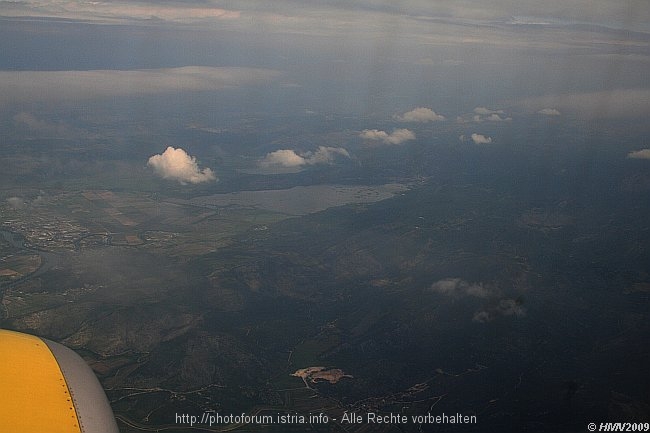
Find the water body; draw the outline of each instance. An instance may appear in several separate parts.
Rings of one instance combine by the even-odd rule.
[[[14,247],[23,250],[29,251],[40,256],[41,262],[41,266],[34,272],[4,284],[0,284],[0,298],[4,295],[4,291],[8,288],[15,286],[29,279],[42,274],[53,267],[60,266],[62,262],[62,258],[60,254],[40,250],[26,246],[24,236],[18,233],[5,230],[0,230],[0,236]]]
[[[387,199],[409,190],[407,185],[393,183],[384,185],[370,186],[325,185],[305,186],[299,186],[287,189],[277,190],[243,191],[192,198],[189,203],[194,205],[223,207],[230,206],[250,207],[293,215],[304,215],[324,210],[333,207],[356,203],[372,203]]]

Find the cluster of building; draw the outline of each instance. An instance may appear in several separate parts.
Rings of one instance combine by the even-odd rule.
[[[46,250],[73,250],[75,241],[88,232],[88,230],[77,223],[73,221],[61,218],[56,216],[52,217],[46,217],[42,215],[25,212],[18,218],[6,219],[2,224],[2,229],[21,234],[25,239],[25,247]]]

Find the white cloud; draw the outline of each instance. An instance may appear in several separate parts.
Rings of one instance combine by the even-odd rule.
[[[506,316],[510,316],[514,315],[520,317],[525,316],[527,310],[522,306],[520,302],[514,299],[502,299],[497,306],[496,311],[500,314]]]
[[[511,117],[507,117],[503,118],[498,114],[495,113],[483,118],[482,120],[494,122],[498,122],[511,121],[512,119]]]
[[[459,136],[459,141],[464,142],[462,143],[472,142],[475,144],[488,144],[492,143],[492,138],[488,136],[480,134],[474,133],[469,136],[469,137],[463,134]]]
[[[557,109],[551,108],[544,108],[536,112],[538,113],[538,114],[550,116],[559,116],[562,114]]]
[[[469,297],[479,298],[489,305],[478,311],[474,314],[472,320],[476,322],[485,323],[489,322],[500,316],[511,316],[522,317],[526,315],[526,310],[521,299],[501,298],[502,294],[498,288],[487,286],[482,283],[471,283],[459,278],[447,278],[435,282],[430,286],[429,290],[452,298]]]
[[[495,110],[484,107],[476,107],[472,113],[467,113],[457,117],[456,119],[457,123],[462,123],[473,122],[477,123],[486,122],[505,122],[512,121],[512,117],[507,117],[504,110]]]
[[[165,179],[177,180],[182,184],[193,183],[193,184],[216,180],[214,173],[210,168],[199,169],[196,158],[189,155],[181,148],[176,149],[170,146],[161,154],[151,156],[148,161],[148,165],[160,176]]]
[[[468,295],[480,298],[485,298],[490,297],[491,293],[486,287],[485,288],[481,282],[477,284],[472,284],[468,285],[465,289],[465,293]]]
[[[430,290],[442,294],[449,296],[456,295],[467,295],[480,298],[486,298],[491,295],[491,291],[485,287],[482,283],[470,283],[459,278],[447,278],[436,282],[431,285]]]
[[[334,160],[337,155],[349,158],[350,157],[349,153],[346,149],[338,147],[331,147],[319,146],[315,152],[306,152],[305,157],[307,164],[325,164],[330,163]]]
[[[266,69],[244,68],[187,66],[178,68],[127,70],[56,71],[0,71],[0,104],[5,103],[70,100],[156,94],[190,91],[212,91],[231,87],[255,84],[272,80],[279,76],[279,72]]]
[[[458,288],[463,281],[459,278],[448,278],[446,279],[440,280],[432,284],[430,288],[432,291],[443,294],[450,295],[456,293]]]
[[[15,197],[10,197],[7,199],[7,203],[9,207],[15,210],[25,208],[27,204],[25,200],[23,198],[17,197],[13,196]]]
[[[492,138],[481,134],[473,133],[471,136],[472,141],[476,144],[487,144],[492,143]]]
[[[283,149],[268,153],[260,163],[261,166],[268,167],[272,166],[291,167],[298,167],[306,165],[327,164],[333,162],[337,155],[349,158],[349,153],[346,149],[338,147],[333,147],[319,146],[315,152],[309,151],[299,155],[296,151],[288,149]]]
[[[409,140],[413,140],[416,138],[415,134],[411,131],[407,129],[397,129],[389,134],[384,131],[373,129],[371,130],[364,130],[359,136],[365,140],[376,141],[380,141],[385,144],[389,144],[398,145],[403,143]]]
[[[475,313],[473,317],[473,321],[481,323],[485,323],[489,322],[493,320],[493,315],[489,313],[486,311],[480,311]]]
[[[630,152],[627,156],[628,158],[637,159],[650,159],[650,149],[641,149],[641,150]]]
[[[14,196],[7,198],[7,203],[9,207],[15,210],[28,208],[34,206],[40,206],[44,205],[46,201],[46,197],[45,192],[41,190],[37,196],[32,199]]]
[[[496,306],[488,310],[482,310],[475,313],[473,317],[473,321],[481,323],[485,323],[490,322],[499,316],[511,316],[522,317],[526,315],[526,310],[521,301],[513,299],[502,299]]]
[[[429,108],[423,107],[418,107],[401,115],[397,115],[393,116],[395,120],[402,122],[421,122],[440,121],[444,121],[445,117],[436,113]]]
[[[388,143],[393,144],[400,144],[406,141],[416,139],[415,134],[411,131],[407,129],[395,129],[388,137]]]
[[[272,152],[268,153],[265,157],[260,163],[260,165],[265,166],[272,166],[274,165],[286,167],[294,167],[301,166],[306,164],[305,158],[304,158],[297,154],[294,150],[286,149],[282,149]]]
[[[479,115],[485,116],[495,114],[504,114],[504,110],[495,110],[489,109],[485,107],[477,107],[472,111],[475,113]]]
[[[373,129],[371,130],[363,130],[361,134],[359,136],[364,139],[367,140],[379,140],[383,141],[387,140],[389,134],[384,131]]]

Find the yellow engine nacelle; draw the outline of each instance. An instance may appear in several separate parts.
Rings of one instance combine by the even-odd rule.
[[[115,419],[105,394],[94,373],[82,358],[73,351],[60,344],[42,338],[6,330],[0,330],[0,431],[15,433],[119,433]]]

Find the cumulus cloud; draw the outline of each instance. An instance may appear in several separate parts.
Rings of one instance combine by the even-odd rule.
[[[448,279],[443,279],[436,282],[431,285],[430,290],[442,294],[449,296],[456,295],[467,295],[480,298],[486,298],[490,296],[491,292],[481,283],[471,283],[459,278],[446,278]]]
[[[502,117],[498,114],[494,113],[490,115],[482,118],[481,117],[481,121],[501,122],[510,121],[513,119],[510,117]]]
[[[476,144],[487,144],[492,143],[492,138],[481,134],[473,133],[471,136],[471,140]]]
[[[364,130],[359,136],[365,140],[376,141],[380,141],[385,144],[399,145],[409,140],[413,140],[416,138],[415,134],[411,131],[407,129],[397,129],[389,134],[381,130],[373,129],[371,130]]]
[[[507,116],[504,111],[500,109],[496,110],[490,109],[486,107],[476,107],[472,113],[468,113],[461,116],[457,116],[456,121],[459,123],[474,122],[478,123],[483,122],[503,122],[512,121],[512,118]]]
[[[458,288],[461,284],[465,282],[459,278],[449,278],[441,280],[436,282],[431,285],[430,290],[442,294],[448,295],[456,293]]]
[[[494,110],[484,107],[477,107],[472,111],[476,114],[483,116],[488,116],[494,114],[504,114],[504,110]]]
[[[308,164],[323,164],[330,163],[334,160],[337,155],[342,156],[348,158],[350,157],[349,153],[346,149],[339,147],[331,147],[319,146],[315,152],[306,152],[306,160]]]
[[[445,117],[436,113],[429,108],[423,107],[418,107],[401,115],[397,115],[393,116],[395,120],[402,122],[421,122],[440,121],[444,121]]]
[[[364,139],[367,140],[381,140],[383,141],[387,139],[388,135],[389,134],[384,131],[383,131],[375,129],[369,130],[367,129],[362,131],[362,132],[359,136]]]
[[[265,157],[260,163],[260,165],[265,166],[270,166],[274,165],[286,167],[292,167],[301,166],[306,164],[305,158],[297,154],[294,150],[286,149],[283,149],[268,153]]]
[[[216,178],[213,172],[210,168],[199,169],[196,158],[189,155],[182,149],[169,146],[163,153],[151,156],[148,161],[148,165],[153,168],[154,172],[165,179],[177,180],[182,184],[190,183],[195,184],[215,180]]]
[[[540,111],[550,106],[556,107],[558,111],[574,113],[582,117],[593,119],[647,118],[650,114],[650,89],[639,88],[635,89],[617,89],[583,93],[571,93],[543,96],[525,99],[517,103],[528,109]]]
[[[627,156],[628,158],[637,159],[650,159],[650,149],[641,149],[641,150],[630,152]]]
[[[260,163],[261,166],[268,167],[272,166],[291,167],[298,167],[306,165],[325,164],[332,163],[337,156],[350,157],[349,153],[346,149],[338,147],[333,147],[319,146],[315,152],[309,151],[302,154],[302,155],[293,150],[287,149],[283,149],[268,153]]]
[[[562,114],[557,109],[551,108],[544,108],[536,112],[539,114],[549,116],[559,116]]]
[[[497,306],[496,311],[500,314],[506,316],[512,316],[512,315],[520,317],[524,316],[526,314],[526,310],[523,306],[521,300],[509,299],[502,299]]]
[[[13,196],[15,197],[10,197],[7,199],[7,203],[10,208],[16,210],[25,208],[27,204],[25,200],[23,198]]]
[[[503,299],[495,306],[488,310],[482,310],[475,313],[473,317],[473,321],[481,323],[487,323],[499,316],[511,316],[522,317],[526,315],[526,310],[521,299]]]
[[[474,315],[472,320],[476,322],[482,323],[486,323],[492,321],[494,317],[492,317],[494,316],[486,311],[479,311],[474,314]]]
[[[447,278],[435,282],[430,286],[429,290],[459,301],[463,296],[465,299],[474,298],[485,304],[483,308],[473,314],[472,320],[481,323],[485,323],[490,322],[500,316],[509,316],[522,317],[526,315],[526,311],[521,298],[515,299],[503,297],[502,291],[493,286],[487,286],[481,282],[475,283],[469,282],[459,278]]]
[[[14,196],[10,197],[6,199],[7,204],[11,209],[18,210],[27,208],[33,206],[40,206],[44,204],[45,200],[45,195],[44,191],[40,191],[39,195],[32,199],[22,197]]]
[[[236,86],[249,85],[269,81],[279,76],[279,72],[265,69],[218,67],[187,66],[187,67],[157,69],[127,70],[56,71],[0,71],[0,104],[41,101],[62,100],[80,100],[121,96],[147,95],[191,91],[212,91]]]

